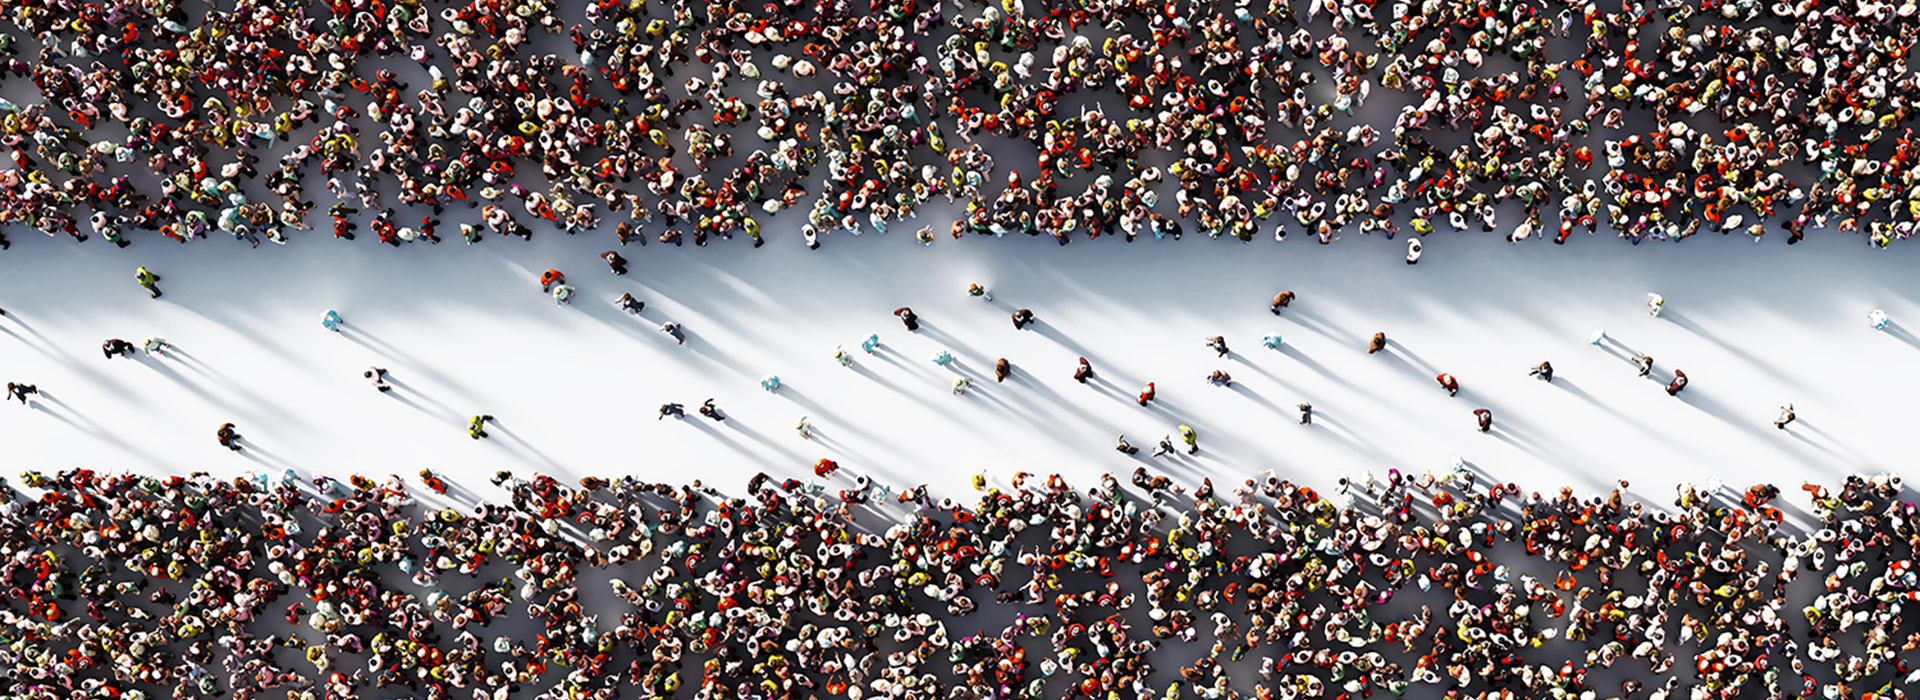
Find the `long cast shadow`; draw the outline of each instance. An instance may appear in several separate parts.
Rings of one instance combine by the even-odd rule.
[[[1787,381],[1797,388],[1805,390],[1806,386],[1794,374],[1781,371],[1776,365],[1753,354],[1740,347],[1726,342],[1708,332],[1683,314],[1668,310],[1661,316],[1668,319],[1674,324],[1683,328],[1753,366],[1758,367],[1771,376]]]
[[[1914,334],[1897,323],[1890,321],[1884,331],[1887,334],[1916,349],[1920,349],[1920,338],[1916,338]]]
[[[519,445],[521,449],[542,461],[550,468],[558,471],[563,469],[559,464],[543,451],[527,442],[496,418],[486,429],[490,432],[497,432],[508,440]]]

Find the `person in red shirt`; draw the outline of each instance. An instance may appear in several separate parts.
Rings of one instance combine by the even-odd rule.
[[[1154,383],[1150,382],[1140,391],[1138,402],[1141,406],[1146,406],[1155,396],[1155,388]]]
[[[550,269],[541,274],[540,281],[542,285],[543,292],[550,293],[552,285],[559,284],[565,284],[565,279],[564,274],[554,269]]]
[[[1459,385],[1456,379],[1450,374],[1443,373],[1435,377],[1440,385],[1448,391],[1450,396],[1455,396],[1459,390]]]

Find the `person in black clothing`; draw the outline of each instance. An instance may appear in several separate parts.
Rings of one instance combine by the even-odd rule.
[[[917,331],[919,326],[917,315],[908,307],[901,307],[892,313],[901,319],[909,331]]]
[[[120,339],[108,339],[102,345],[103,353],[107,359],[111,359],[117,356],[125,357],[137,347],[127,341]]]
[[[1028,309],[1023,309],[1018,310],[1012,314],[1012,320],[1016,330],[1023,330],[1025,325],[1035,322],[1034,314]]]

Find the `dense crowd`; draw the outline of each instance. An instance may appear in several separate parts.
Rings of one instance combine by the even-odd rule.
[[[1463,462],[1444,472],[1346,478],[1326,497],[1266,471],[1220,492],[1207,480],[1192,490],[1140,468],[1125,485],[1109,474],[1084,491],[1060,478],[1017,473],[1007,485],[975,480],[976,504],[930,498],[924,485],[898,493],[823,459],[811,480],[754,477],[740,496],[633,479],[494,476],[511,499],[484,503],[432,471],[419,476],[438,501],[452,490],[467,506],[427,506],[403,478],[146,476],[77,470],[22,476],[38,497],[8,489],[0,537],[7,594],[0,621],[9,698],[377,697],[574,700],[622,697],[771,698],[1357,698],[1427,688],[1415,697],[1856,698],[1901,698],[1919,636],[1902,611],[1920,592],[1914,567],[1915,511],[1897,476],[1849,477],[1837,489],[1805,484],[1811,531],[1785,524],[1772,484],[1725,492],[1719,482],[1680,486],[1671,507],[1636,502],[1621,491],[1585,496],[1482,481]]]
[[[586,232],[613,218],[620,242],[761,235],[762,220],[787,207],[805,211],[799,233],[813,247],[830,231],[883,233],[939,196],[967,206],[947,233],[1143,236],[1288,236],[1289,226],[1327,244],[1343,232],[1496,228],[1498,206],[1516,199],[1526,213],[1501,230],[1513,241],[1609,227],[1636,243],[1715,230],[1763,236],[1770,220],[1795,243],[1812,227],[1865,232],[1878,247],[1911,234],[1920,209],[1912,133],[1914,2],[1663,0],[1657,3],[1536,0],[1347,3],[1004,0],[996,4],[906,0],[741,3],[541,0],[260,2],[200,6],[180,0],[22,0],[6,6],[14,29],[0,33],[0,78],[31,78],[38,99],[0,103],[0,138],[15,166],[0,173],[0,222],[125,245],[139,231],[184,241],[217,233],[284,244],[320,208],[340,239],[364,228],[391,245],[439,238],[440,215],[478,206],[474,220],[456,224],[468,244],[490,232],[527,237],[539,226]],[[1393,94],[1394,108],[1362,109],[1369,96]]]

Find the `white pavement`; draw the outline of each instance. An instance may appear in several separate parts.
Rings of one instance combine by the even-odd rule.
[[[392,248],[309,233],[285,247],[214,240],[179,246],[145,235],[129,250],[21,234],[0,260],[0,380],[38,384],[32,407],[0,406],[9,471],[77,466],[226,474],[289,466],[311,473],[409,476],[427,466],[474,486],[497,469],[643,477],[737,488],[756,470],[800,477],[821,456],[895,484],[932,483],[935,494],[962,495],[969,474],[1063,473],[1079,485],[1144,464],[1184,481],[1235,479],[1265,468],[1327,489],[1342,472],[1442,469],[1456,452],[1490,475],[1540,490],[1565,484],[1591,492],[1622,478],[1659,503],[1679,480],[1774,481],[1790,493],[1803,480],[1900,469],[1920,450],[1920,432],[1908,422],[1920,380],[1920,319],[1911,246],[1873,252],[1862,238],[1815,231],[1803,245],[1716,236],[1636,247],[1598,236],[1509,246],[1496,235],[1435,233],[1419,266],[1404,264],[1405,241],[1351,234],[1325,248],[1306,239],[1152,241],[947,238],[923,248],[903,221],[885,238],[834,233],[817,252],[778,231],[757,251],[743,239],[707,247],[625,246],[633,273],[615,278],[595,256],[614,245],[612,231],[515,239]],[[156,335],[176,345],[177,356],[106,361],[98,347],[109,336],[139,343]],[[1200,433],[1199,455],[1147,459],[1155,442],[1184,422]],[[536,281],[551,266],[580,288],[572,307],[557,307]],[[137,264],[162,274],[163,299],[151,302],[132,279]],[[216,426],[237,422],[247,450],[233,455],[214,441]],[[477,412],[497,416],[490,440],[469,440],[464,423]],[[384,396],[360,376],[370,364],[388,368],[396,390]],[[1267,301],[1282,288],[1300,296],[1282,318],[1268,314]],[[906,304],[922,316],[923,330],[910,334],[889,312]],[[1629,348],[1657,359],[1652,379],[1635,378]],[[1085,387],[1070,378],[1078,356],[1089,358],[1099,379]],[[1794,403],[1801,420],[1782,432],[1770,424],[1782,403]],[[648,304],[638,319],[611,304],[624,291]],[[1693,381],[1677,399],[1661,389],[1676,367]],[[716,424],[692,412],[711,396],[730,419]],[[1016,332],[1009,314],[1025,306],[1039,317],[1038,327]],[[1880,307],[1894,318],[1890,332],[1870,330],[1865,315]],[[1477,433],[1471,410],[1492,409],[1496,431]],[[1202,338],[1225,335],[1234,354],[1218,360]],[[687,404],[687,419],[655,420],[666,401]],[[667,319],[684,324],[684,347],[655,329]],[[1453,373],[1464,389],[1450,399],[1432,375]],[[1526,374],[1543,359],[1558,370],[1551,385]],[[347,319],[339,335],[320,327],[329,307]],[[1649,290],[1669,301],[1660,319],[1645,313]],[[1143,451],[1131,458],[1112,449],[1121,432]],[[1160,398],[1144,409],[1133,398],[1151,380]],[[1602,350],[1586,343],[1596,326],[1618,341]],[[1391,339],[1386,353],[1364,353],[1375,330]],[[1297,425],[1298,402],[1315,405],[1315,425]],[[996,385],[991,366],[1004,356],[1014,375]],[[1214,368],[1233,375],[1231,389],[1203,381]],[[994,293],[991,303],[964,294],[976,280]],[[794,429],[803,414],[817,427],[811,443]],[[878,356],[857,349],[868,333],[880,334]],[[949,393],[960,375],[976,381],[965,397]],[[856,356],[851,369],[833,361],[836,344]],[[950,369],[929,362],[942,349],[959,359]],[[782,377],[778,392],[758,388],[764,374]],[[1280,333],[1281,350],[1261,348],[1261,336]]]

